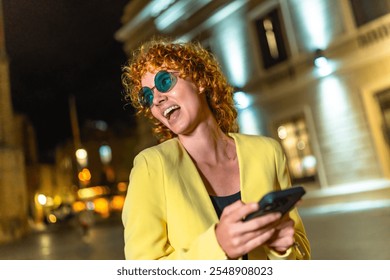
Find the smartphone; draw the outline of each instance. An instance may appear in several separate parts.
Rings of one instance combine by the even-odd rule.
[[[273,191],[265,195],[258,203],[260,207],[258,211],[250,214],[243,220],[246,221],[265,214],[275,212],[279,212],[283,215],[290,211],[294,206],[302,197],[306,193],[305,189],[301,186],[295,186],[290,188],[282,190],[277,191]]]

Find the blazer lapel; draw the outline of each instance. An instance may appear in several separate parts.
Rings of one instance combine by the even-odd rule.
[[[240,183],[241,197],[242,201],[246,203],[253,202],[257,202],[265,193],[262,187],[258,185],[258,177],[260,173],[258,169],[258,165],[253,161],[261,160],[254,155],[257,151],[259,147],[253,146],[251,141],[248,141],[251,139],[243,139],[244,135],[231,133],[230,135],[235,141],[240,171]],[[248,255],[249,259],[266,259],[267,257],[263,247],[258,247],[250,252]]]
[[[178,140],[180,150],[179,163],[177,167],[179,176],[182,183],[181,185],[184,191],[188,196],[194,209],[194,213],[199,213],[199,217],[203,218],[206,227],[207,227],[214,223],[218,222],[218,218],[213,206],[210,198],[205,186],[204,185],[200,175],[195,165],[185,149]]]
[[[230,135],[235,141],[240,172],[240,182],[241,198],[243,202],[247,203],[252,202],[256,202],[267,192],[267,188],[260,185],[261,170],[259,168],[259,161],[261,161],[261,151],[258,150],[262,148],[257,146],[255,141],[250,141],[250,137],[244,135],[232,133]]]

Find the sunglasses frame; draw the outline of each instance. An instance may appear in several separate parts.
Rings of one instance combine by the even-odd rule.
[[[154,78],[154,87],[151,88],[146,86],[141,88],[141,89],[138,94],[138,100],[142,107],[146,108],[150,108],[153,106],[154,94],[154,89],[156,88],[159,92],[164,93],[166,93],[173,89],[177,82],[177,77],[172,73],[178,73],[176,72],[170,72],[166,70],[161,70],[156,73],[156,74]],[[162,86],[158,80],[159,77],[165,74],[169,74],[170,79],[171,83],[168,89],[164,90]],[[147,96],[151,96],[151,99],[149,98],[144,97]]]

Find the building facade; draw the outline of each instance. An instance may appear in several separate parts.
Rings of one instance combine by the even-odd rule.
[[[129,55],[138,44],[155,35],[167,35],[181,41],[197,40],[213,52],[218,58],[230,82],[237,90],[236,95],[241,133],[262,134],[279,140],[285,150],[294,184],[303,184],[317,189],[359,182],[377,181],[386,182],[390,179],[390,50],[390,1],[384,0],[375,6],[368,0],[252,0],[221,1],[200,0],[194,1],[172,0],[168,1],[132,1],[125,7],[122,19],[123,27],[114,34],[117,40],[123,42],[124,51]]]
[[[23,152],[22,148],[18,144],[15,123],[16,123],[12,107],[10,89],[8,60],[5,45],[5,41],[2,8],[2,3],[0,0],[0,243],[9,241],[17,238],[25,234],[28,229],[28,209],[25,164]]]

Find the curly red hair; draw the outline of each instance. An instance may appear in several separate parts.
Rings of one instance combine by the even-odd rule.
[[[210,108],[219,126],[224,133],[234,132],[238,132],[237,117],[237,112],[234,105],[233,96],[233,87],[229,85],[215,57],[198,42],[178,43],[165,38],[150,40],[140,46],[122,69],[122,83],[124,87],[125,100],[129,102],[136,110],[138,115],[144,115],[153,122],[153,133],[161,143],[162,142],[177,136],[160,122],[154,118],[149,108],[145,108],[139,103],[138,94],[142,87],[141,82],[143,75],[147,72],[153,72],[157,70],[164,69],[174,70],[179,72],[179,77],[184,79],[189,78],[199,88],[203,87]]]

